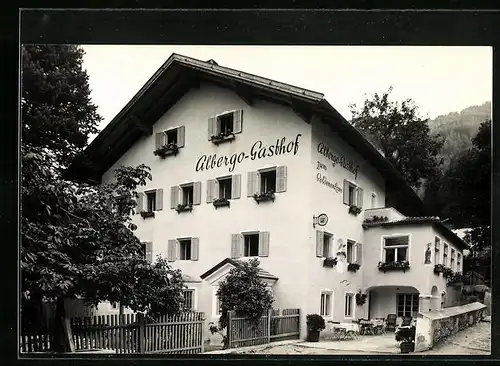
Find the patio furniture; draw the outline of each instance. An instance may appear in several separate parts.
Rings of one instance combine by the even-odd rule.
[[[374,335],[373,322],[369,320],[361,319],[359,320],[360,324],[360,334],[365,335]]]
[[[374,334],[377,335],[381,335],[385,334],[385,327],[386,327],[385,323],[385,319],[381,318],[377,318],[374,323],[373,330]]]
[[[403,316],[402,318],[402,322],[401,326],[410,326],[412,321],[412,317],[410,316]]]
[[[388,314],[386,320],[386,324],[385,329],[395,331],[396,327],[396,321],[397,317],[396,314]]]
[[[331,339],[336,340],[343,340],[347,339],[354,340],[356,336],[357,332],[357,328],[354,324],[350,323],[343,323],[332,321],[328,321],[328,323],[332,325],[331,326],[332,334]]]

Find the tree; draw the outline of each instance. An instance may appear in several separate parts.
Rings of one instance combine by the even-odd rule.
[[[389,101],[389,97],[392,87],[381,95],[375,93],[371,99],[366,99],[362,107],[358,108],[355,104],[350,104],[352,116],[351,124],[361,132],[375,147],[379,149],[388,160],[400,171],[411,186],[416,189],[422,185],[422,179],[430,179],[438,173],[441,160],[437,157],[444,142],[440,135],[435,136],[431,135],[427,120],[419,117],[417,108],[410,98],[399,103]]]
[[[219,320],[219,327],[211,326],[210,330],[214,333],[217,332],[221,333],[228,325],[228,311],[235,311],[236,316],[249,318],[252,326],[257,326],[261,318],[272,306],[273,298],[271,293],[264,282],[259,277],[259,263],[258,259],[252,259],[247,262],[240,262],[240,265],[232,268],[227,276],[219,285],[217,295],[220,301],[221,310],[222,314]],[[223,335],[223,342],[225,347],[227,347],[227,337]]]
[[[22,88],[21,101],[22,123],[22,142],[25,147],[41,148],[55,157],[58,164],[65,167],[86,144],[90,134],[98,133],[97,126],[102,119],[97,112],[97,107],[91,102],[90,91],[87,73],[82,68],[84,51],[79,46],[71,45],[28,45],[22,47]]]

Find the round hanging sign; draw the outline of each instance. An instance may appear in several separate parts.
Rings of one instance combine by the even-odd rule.
[[[328,220],[328,216],[325,214],[320,214],[317,219],[318,225],[323,226],[325,226],[327,224]]]

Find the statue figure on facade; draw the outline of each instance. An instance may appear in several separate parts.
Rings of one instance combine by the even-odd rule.
[[[427,248],[425,254],[425,262],[423,263],[427,264],[430,264],[431,262],[431,251],[430,246],[431,246],[430,242],[427,246]]]

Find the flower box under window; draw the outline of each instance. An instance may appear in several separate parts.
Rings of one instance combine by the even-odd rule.
[[[361,291],[357,293],[356,294],[356,304],[359,306],[361,306],[365,304],[367,296],[367,294],[362,294]]]
[[[187,211],[191,212],[193,207],[192,204],[180,204],[174,209],[180,214],[181,212],[185,212]]]
[[[271,192],[266,192],[258,193],[254,194],[253,197],[257,203],[259,203],[265,201],[273,201],[273,203],[275,199],[275,195],[273,191],[269,191]]]
[[[159,157],[164,158],[169,155],[177,155],[177,154],[179,150],[177,144],[172,142],[164,145],[154,151],[154,155]]]
[[[140,213],[142,218],[144,219],[152,217],[155,217],[155,213],[152,211],[141,211],[141,213]]]
[[[333,268],[337,263],[337,258],[325,258],[323,262],[323,267],[331,267]]]
[[[373,217],[365,219],[363,223],[367,224],[369,223],[384,222],[388,221],[388,217],[386,216],[373,216]]]
[[[433,269],[434,274],[438,275],[444,271],[445,267],[444,265],[440,264],[436,264],[434,267],[434,271]]]
[[[222,132],[216,135],[212,135],[210,139],[211,142],[217,145],[223,142],[227,142],[228,141],[230,142],[235,139],[235,134],[231,132]]]
[[[213,201],[213,204],[216,209],[219,207],[226,207],[224,206],[230,207],[230,201],[226,198],[220,198]]]
[[[400,262],[379,262],[378,267],[379,270],[384,272],[384,273],[388,271],[401,271],[406,272],[406,270],[410,268],[410,265],[408,261],[402,261]]]
[[[348,271],[353,272],[357,272],[358,269],[359,271],[360,265],[357,263],[349,263],[347,269]]]
[[[452,269],[448,267],[444,267],[442,271],[443,275],[443,277],[448,279],[452,277],[454,274],[453,270]]]
[[[360,214],[362,210],[363,209],[359,207],[354,205],[350,205],[352,206],[349,206],[349,213],[356,216]]]

